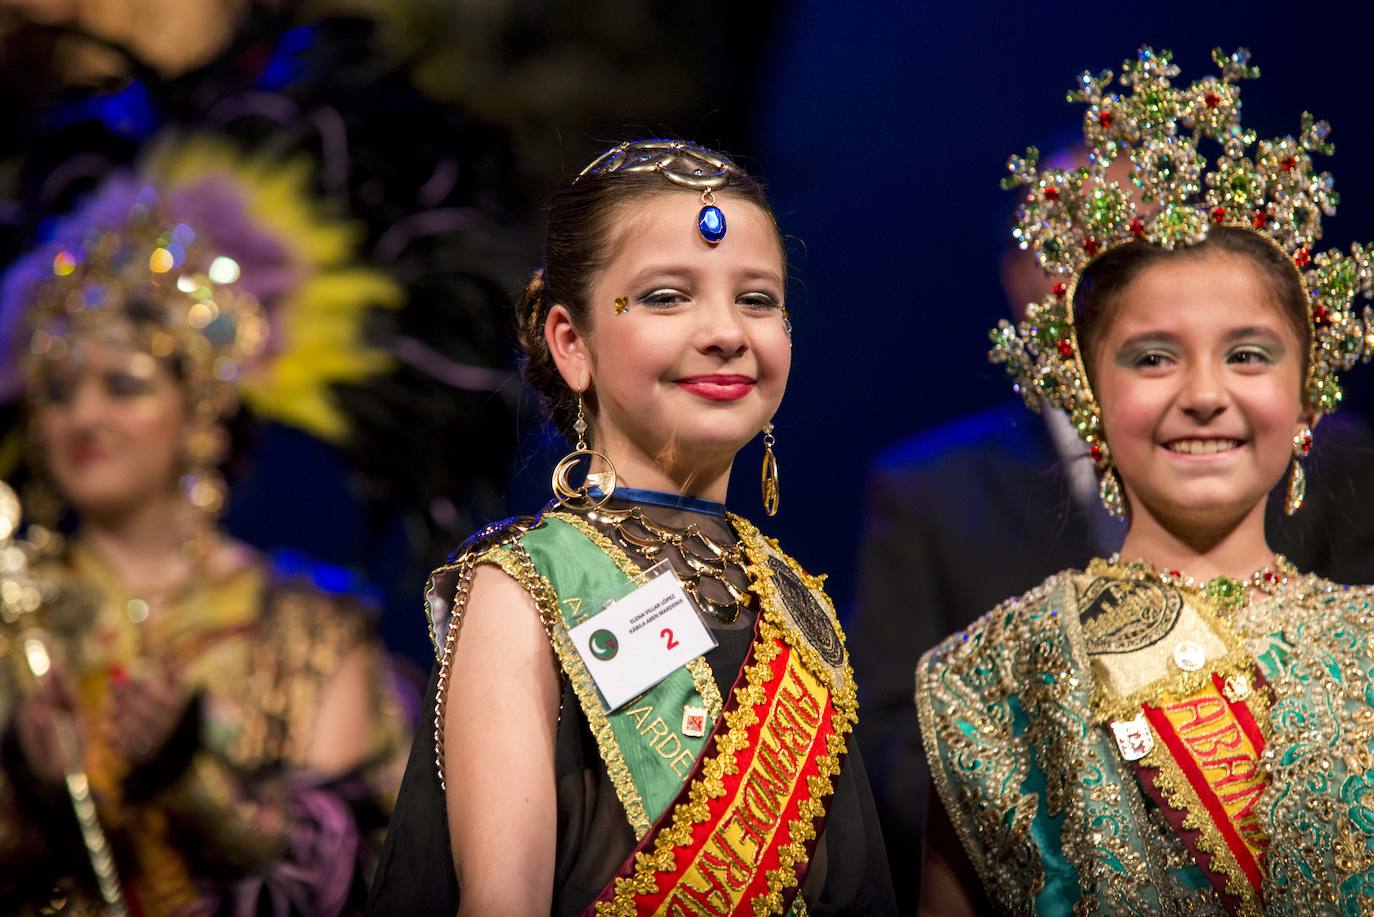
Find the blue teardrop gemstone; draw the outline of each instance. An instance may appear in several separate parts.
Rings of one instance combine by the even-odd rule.
[[[706,241],[712,244],[718,243],[725,237],[727,229],[724,214],[719,208],[713,205],[706,205],[700,210],[697,223],[699,232]]]

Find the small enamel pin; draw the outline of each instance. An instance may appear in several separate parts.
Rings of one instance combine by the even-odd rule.
[[[1127,761],[1137,761],[1149,754],[1153,747],[1153,736],[1143,711],[1131,720],[1112,721],[1110,725],[1122,757]]]
[[[707,712],[704,707],[690,704],[684,706],[681,732],[685,737],[698,738],[705,735],[707,726]]]

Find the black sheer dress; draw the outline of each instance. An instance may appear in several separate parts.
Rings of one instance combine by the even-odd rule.
[[[582,915],[635,848],[636,839],[604,766],[576,696],[564,676],[556,740],[557,806],[557,841],[552,914]],[[454,914],[461,897],[452,863],[444,795],[437,775],[434,729],[436,666],[372,890],[369,915]],[[831,803],[829,816],[800,889],[809,913],[817,915],[880,915],[896,913],[885,851],[864,766],[852,737]],[[706,655],[723,698],[728,700],[751,646],[758,609],[753,596],[732,622],[728,613],[702,615],[719,644]],[[735,544],[738,539],[723,516],[689,510],[639,504],[642,514],[659,526],[681,532],[693,525],[718,544]],[[676,548],[647,552],[621,537],[600,513],[582,514],[644,569],[667,557],[684,577],[693,575]],[[729,606],[729,589],[703,576],[698,587],[710,602]],[[739,593],[748,582],[743,569],[730,567],[725,574]],[[614,498],[604,509],[622,512],[637,504]]]

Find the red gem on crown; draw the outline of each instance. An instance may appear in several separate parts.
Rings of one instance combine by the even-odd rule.
[[[1144,222],[1140,218],[1135,218],[1130,224],[1130,230],[1134,237],[1139,238],[1143,237],[1145,230]]]
[[[1268,221],[1268,215],[1262,210],[1257,210],[1253,212],[1252,221],[1253,226],[1258,229],[1264,227]]]
[[[1324,306],[1320,305],[1316,305],[1313,309],[1312,313],[1314,326],[1323,327],[1331,324],[1331,318],[1329,310]]]
[[[1086,253],[1090,256],[1095,255],[1099,248],[1099,244],[1095,238],[1091,237],[1087,237],[1083,243],[1083,247]]]
[[[1211,218],[1214,223],[1220,224],[1226,219],[1227,213],[1226,208],[1218,206],[1211,211]]]
[[[1103,456],[1103,450],[1100,444],[1095,443],[1090,446],[1090,456],[1094,462],[1100,464]]]
[[[1057,282],[1052,286],[1052,291],[1055,296],[1061,298],[1067,293],[1067,284],[1063,282]]]
[[[1107,111],[1102,111],[1098,116],[1099,123],[1102,128],[1109,128],[1113,122],[1113,116],[1111,112]]]
[[[1060,195],[1059,190],[1055,187],[1051,186],[1044,189],[1044,197],[1050,201],[1057,201]]]
[[[1220,95],[1214,92],[1208,92],[1204,97],[1204,102],[1208,108],[1216,108],[1220,103],[1221,99]]]
[[[1071,358],[1074,352],[1072,344],[1068,339],[1061,339],[1058,343],[1058,349],[1061,356],[1066,359]]]
[[[1293,259],[1298,268],[1304,268],[1310,263],[1311,259],[1310,251],[1305,247],[1298,250]]]
[[[1296,158],[1291,156],[1284,159],[1280,162],[1280,168],[1286,172],[1292,171],[1296,166]]]

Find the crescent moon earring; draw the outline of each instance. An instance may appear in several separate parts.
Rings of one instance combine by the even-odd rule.
[[[560,505],[571,509],[585,511],[598,509],[610,500],[616,486],[616,473],[613,465],[603,453],[589,448],[585,440],[588,425],[585,418],[584,399],[579,391],[577,416],[573,428],[577,438],[574,450],[565,456],[555,467],[552,478],[552,488],[556,502]],[[583,459],[587,460],[588,470],[581,485],[575,487],[570,480],[571,473]],[[592,473],[591,468],[598,458],[607,470]]]

